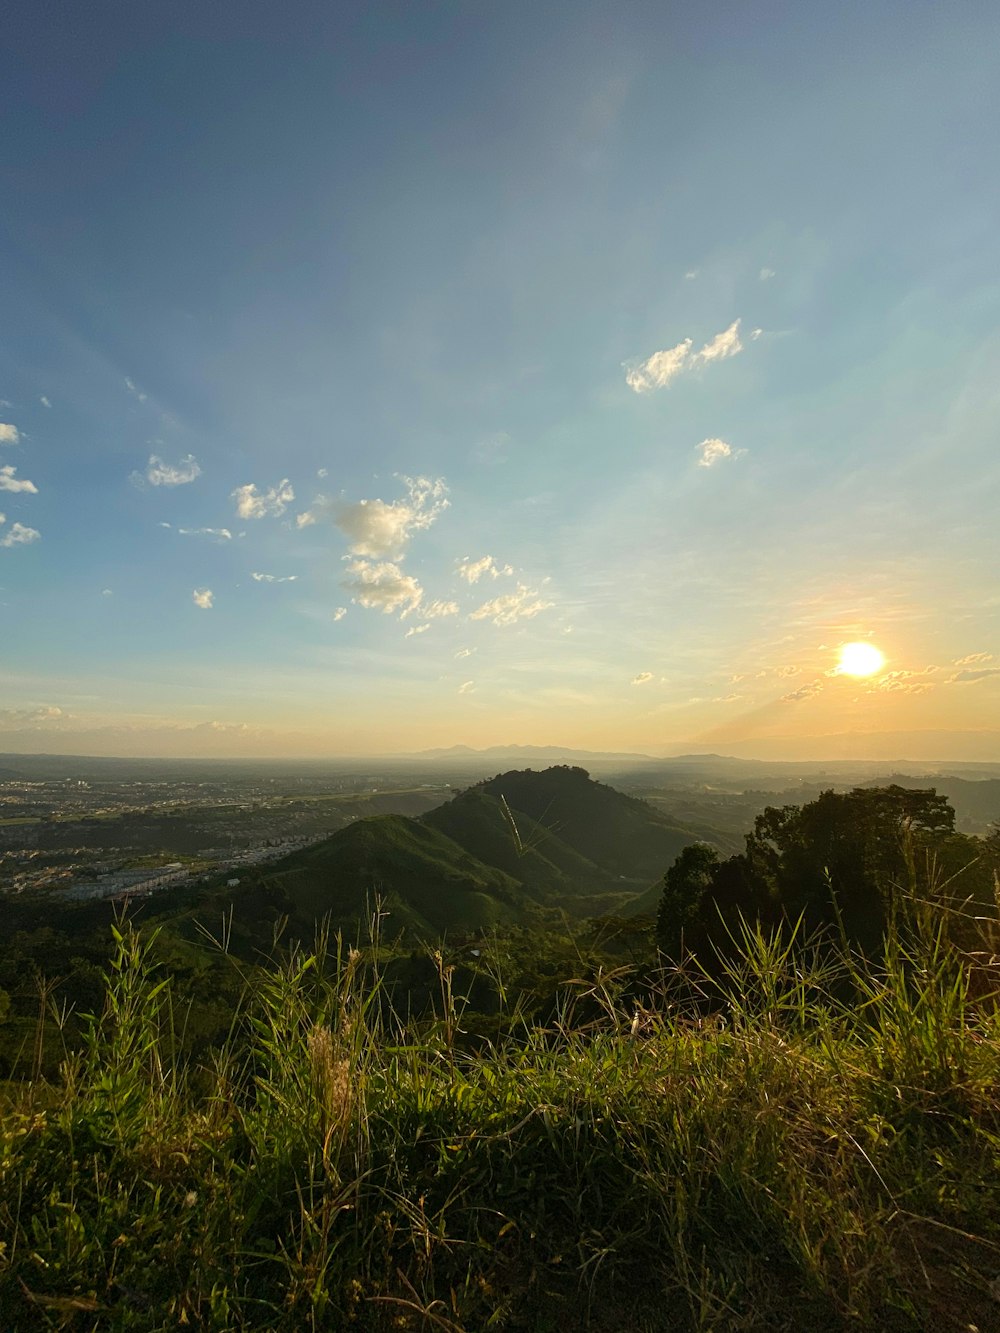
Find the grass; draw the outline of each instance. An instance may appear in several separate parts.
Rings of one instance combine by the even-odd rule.
[[[323,939],[254,976],[227,1042],[206,1068],[176,1058],[181,1019],[144,943],[126,922],[116,928],[106,1009],[90,1022],[83,1050],[67,1053],[59,1081],[10,1085],[0,1127],[0,1328],[19,1329],[418,1330],[679,1331],[689,1330],[996,1330],[1000,1308],[990,1290],[1000,1266],[1000,1028],[987,966],[975,969],[929,918],[891,932],[877,963],[745,926],[713,986],[696,970],[664,969],[644,992],[624,969],[583,978],[565,990],[557,1020],[547,1029],[497,1023],[505,1035],[469,1053],[452,970],[436,955],[440,999],[433,1016],[405,1024],[390,1007],[371,949]]]

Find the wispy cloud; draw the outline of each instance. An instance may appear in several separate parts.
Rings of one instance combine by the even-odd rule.
[[[172,487],[192,483],[202,472],[193,455],[188,455],[180,459],[176,465],[168,464],[156,454],[152,454],[148,461],[145,478],[150,485]]]
[[[972,653],[954,661],[954,665],[960,667],[964,667],[981,663],[993,661],[994,654],[987,652],[978,652]]]
[[[740,321],[738,318],[725,330],[717,335],[691,358],[694,363],[708,364],[715,361],[730,358],[744,349],[739,334]]]
[[[20,440],[20,433],[17,427],[11,423],[0,423],[0,444],[18,444]]]
[[[699,453],[698,466],[707,468],[712,467],[726,459],[735,459],[743,456],[747,450],[735,450],[726,442],[717,438],[708,438],[697,445],[695,450]]]
[[[14,493],[37,494],[38,490],[34,483],[27,479],[18,480],[15,475],[17,469],[10,465],[0,466],[0,491]]]
[[[250,483],[237,487],[230,495],[236,502],[237,515],[243,519],[259,519],[269,516],[281,516],[294,498],[294,491],[287,477],[264,492],[259,491],[256,484]]]
[[[205,610],[212,609],[214,596],[212,590],[207,588],[193,590],[192,597],[196,606]]]
[[[347,608],[342,606],[336,608],[332,614],[332,619],[334,622],[338,622],[344,618],[347,614]]]
[[[637,393],[645,393],[666,387],[683,372],[734,356],[744,348],[739,335],[740,322],[738,318],[729,327],[712,338],[697,352],[692,352],[693,340],[688,337],[671,348],[659,351],[640,364],[627,369],[626,384]]]
[[[457,615],[460,609],[456,601],[434,600],[421,605],[420,610],[421,614],[430,619],[446,617]]]
[[[124,381],[127,389],[140,403],[144,403],[147,399],[148,395],[137,386],[131,378],[125,377]]]
[[[353,594],[353,600],[359,605],[388,614],[400,613],[401,618],[405,618],[419,607],[423,597],[423,589],[415,577],[404,573],[397,564],[390,562],[374,562],[364,559],[358,559],[349,564],[347,572],[353,576],[342,585]]]
[[[272,574],[260,572],[252,572],[253,581],[271,584],[284,583],[297,580],[298,576],[294,575],[288,576],[276,576]]]
[[[529,589],[526,585],[518,583],[515,591],[490,600],[471,612],[469,618],[473,620],[491,620],[496,626],[506,626],[524,619],[530,619],[554,605],[551,601],[544,600],[536,590]]]
[[[454,655],[455,659],[465,659],[472,655],[477,650],[467,647],[465,647],[455,652]]]
[[[627,370],[625,383],[637,393],[644,393],[666,387],[688,366],[691,358],[692,339],[687,338],[673,347],[653,353],[646,361]]]
[[[822,692],[824,687],[822,681],[817,680],[808,683],[800,687],[796,690],[783,696],[780,701],[782,703],[795,703],[812,697]]]
[[[0,538],[0,548],[10,548],[20,545],[27,545],[39,540],[41,535],[39,531],[33,528],[23,525],[19,522],[14,522],[10,529]],[[0,525],[7,523],[5,514],[0,514]]]
[[[195,529],[179,528],[177,530],[180,535],[189,535],[204,536],[212,538],[222,542],[232,540],[232,532],[226,528],[200,527]],[[165,523],[160,526],[170,527],[170,524]]]
[[[1000,676],[1000,666],[978,668],[976,669],[966,669],[954,674],[948,678],[947,683],[974,683],[992,677]]]
[[[768,267],[764,267],[760,269],[759,276],[759,280],[763,282],[769,281],[776,276],[775,270]]]
[[[514,572],[513,568],[508,564],[499,566],[491,555],[486,555],[477,560],[467,556],[456,563],[456,573],[471,585],[477,583],[481,577],[488,575],[494,579],[502,575],[512,576]]]
[[[296,522],[300,528],[312,525],[323,515],[328,515],[348,540],[350,554],[369,559],[388,557],[399,559],[415,533],[429,528],[448,506],[447,487],[443,479],[413,478],[399,476],[406,491],[406,497],[389,503],[380,498],[366,499],[351,503],[318,497],[310,509],[297,516]]]
[[[13,730],[45,728],[67,724],[73,720],[70,714],[56,706],[43,705],[22,709],[0,709],[0,730]]]
[[[684,274],[685,280],[691,281],[697,279],[700,273],[698,268],[687,270]]]
[[[639,686],[647,683],[654,679],[654,673],[646,671],[637,674],[629,683],[633,686]]]
[[[475,684],[474,680],[469,680],[462,683],[458,688],[457,693],[460,694],[466,694],[474,691]]]
[[[39,400],[41,404],[49,410],[52,406],[51,402],[47,396],[42,395]]]
[[[404,639],[425,633],[430,629],[430,622],[425,622],[411,627],[405,632]]]

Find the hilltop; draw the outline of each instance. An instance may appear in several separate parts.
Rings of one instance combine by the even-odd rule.
[[[266,880],[281,895],[296,925],[328,915],[336,924],[363,917],[376,894],[390,911],[391,927],[424,934],[526,922],[544,908],[558,906],[576,917],[627,909],[629,902],[655,885],[682,849],[698,837],[697,831],[675,825],[647,804],[592,780],[582,768],[559,766],[540,771],[516,770],[491,778],[418,817],[379,815],[362,818],[317,844],[276,863]]]

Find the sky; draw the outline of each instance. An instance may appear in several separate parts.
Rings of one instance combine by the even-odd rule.
[[[63,6],[12,0],[0,53],[0,515],[0,750],[133,755],[348,755],[518,743],[663,754],[693,749],[794,757],[1000,758],[1000,9],[991,3],[633,3],[269,3]],[[865,678],[838,666],[846,642],[874,644],[884,660]]]

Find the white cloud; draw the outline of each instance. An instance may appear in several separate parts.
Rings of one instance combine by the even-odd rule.
[[[406,548],[414,533],[429,528],[449,505],[446,486],[442,478],[432,481],[423,477],[412,479],[401,475],[400,479],[407,491],[406,498],[388,504],[379,498],[362,500],[351,504],[341,502],[332,506],[333,520],[348,539],[351,554],[367,558],[391,557],[398,558]]]
[[[347,615],[347,608],[342,606],[336,608],[332,614],[332,620],[337,623]]]
[[[407,638],[424,633],[430,629],[430,622],[425,622],[421,624],[413,626],[406,631],[404,638]]]
[[[466,647],[455,652],[454,657],[457,659],[463,659],[472,655],[477,650]]]
[[[139,402],[144,403],[147,399],[147,394],[140,389],[129,377],[125,377],[125,384],[129,392],[138,399]]]
[[[717,438],[711,438],[701,442],[696,448],[699,455],[698,466],[707,468],[715,465],[724,459],[736,459],[746,454],[746,450],[735,450],[726,442]]]
[[[645,670],[636,675],[630,682],[632,686],[637,686],[645,684],[654,679],[654,674]]]
[[[774,270],[768,267],[764,267],[760,269],[759,276],[759,280],[763,282],[773,279],[776,275]]]
[[[518,583],[515,592],[503,595],[488,601],[471,613],[469,618],[473,620],[491,619],[496,626],[503,626],[515,623],[519,620],[532,618],[541,612],[551,607],[553,603],[542,599],[536,590],[529,589],[526,585]]]
[[[954,666],[963,667],[985,662],[989,662],[993,660],[994,654],[986,652],[980,652],[967,655],[954,661]]]
[[[104,597],[109,597],[113,596],[113,590],[109,588],[103,588],[101,595]]]
[[[420,613],[430,619],[446,617],[458,614],[459,610],[458,602],[453,601],[435,600],[421,606]]]
[[[298,576],[293,575],[289,576],[276,576],[271,574],[259,572],[252,572],[251,576],[254,581],[272,584],[277,583],[283,583],[297,580]]]
[[[39,400],[42,405],[47,408],[51,408],[52,404],[48,397],[43,395]]]
[[[34,483],[27,479],[17,480],[15,476],[16,468],[10,465],[0,466],[0,490],[14,493],[37,494],[38,490]]]
[[[214,538],[221,542],[232,540],[232,534],[230,530],[226,528],[203,527],[195,529],[178,528],[177,530],[180,535],[202,535]],[[169,528],[170,524],[164,523],[160,525]]]
[[[690,357],[692,340],[688,338],[672,348],[656,352],[643,363],[628,370],[626,376],[626,384],[637,393],[646,393],[655,389],[664,388],[686,368]]]
[[[188,455],[179,460],[176,466],[165,463],[158,455],[152,454],[149,459],[146,472],[146,479],[152,486],[177,486],[193,482],[202,472],[193,455]]]
[[[644,362],[627,370],[626,384],[639,394],[666,387],[683,372],[736,355],[744,347],[738,334],[741,320],[737,319],[725,330],[714,337],[696,353],[691,352],[693,341],[688,337],[674,347],[656,352]]]
[[[462,683],[459,687],[457,691],[458,694],[464,694],[473,692],[475,684],[474,680],[469,680]]]
[[[399,611],[402,619],[419,608],[423,595],[423,589],[415,577],[403,573],[399,566],[390,562],[373,563],[364,559],[357,559],[348,566],[348,573],[355,576],[342,585],[353,593],[353,601],[366,608],[379,610],[386,614],[393,614]]]
[[[514,573],[513,568],[509,565],[498,566],[491,554],[476,560],[466,556],[456,564],[456,572],[471,585],[476,583],[485,574],[495,579],[501,575],[510,576]]]
[[[10,529],[0,540],[0,548],[8,549],[18,545],[27,545],[39,540],[41,535],[38,530],[23,525],[19,522],[15,522]],[[0,512],[0,525],[6,524],[6,516]]]
[[[34,729],[40,727],[65,725],[73,720],[70,714],[59,707],[42,705],[33,708],[0,710],[0,729],[7,730]]]
[[[304,511],[296,516],[296,526],[300,529],[310,526],[316,523],[316,519],[315,514],[311,511]]]
[[[214,595],[211,589],[205,588],[203,589],[195,589],[192,594],[193,601],[198,608],[207,610],[212,609]]]
[[[287,477],[266,491],[260,492],[255,484],[251,483],[238,487],[231,494],[231,498],[236,499],[237,515],[243,519],[260,519],[267,516],[279,516],[283,514],[288,504],[294,500],[294,491]]]
[[[328,470],[326,467],[322,467],[317,470],[316,474],[317,478],[321,479],[325,479],[328,475]]]
[[[687,271],[684,274],[684,278],[689,281],[697,279],[700,273],[699,269],[695,268]]]
[[[740,320],[738,318],[725,330],[717,335],[692,357],[693,362],[709,363],[718,360],[726,359],[739,353],[743,347],[739,335]]]
[[[750,336],[752,341],[756,341],[762,336],[764,332],[762,328],[758,327],[753,329]]]
[[[0,444],[17,444],[20,440],[20,434],[16,426],[10,423],[0,423]]]

